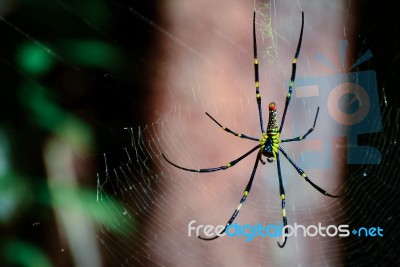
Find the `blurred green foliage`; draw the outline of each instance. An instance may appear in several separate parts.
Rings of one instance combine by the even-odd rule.
[[[49,72],[54,65],[54,58],[41,48],[34,44],[30,43],[24,43],[21,47],[19,52],[21,56],[17,59],[20,61],[19,64],[24,71],[33,75],[43,75]]]
[[[7,243],[3,249],[3,252],[10,263],[20,266],[35,267],[51,267],[52,265],[44,252],[37,248],[38,247],[34,244],[18,240],[14,240]]]
[[[141,90],[145,85],[149,48],[147,44],[150,38],[149,29],[127,11],[136,5],[140,12],[147,12],[152,9],[152,2],[127,4],[123,1],[81,0],[50,1],[10,0],[0,2],[0,31],[2,35],[0,47],[0,229],[2,236],[0,243],[0,266],[72,266],[74,257],[66,253],[58,254],[68,238],[64,236],[55,219],[58,210],[73,210],[117,234],[128,230],[105,207],[96,202],[96,166],[91,166],[96,162],[86,157],[94,151],[106,152],[110,147],[115,148],[130,137],[122,138],[124,126],[140,124],[143,120],[145,100],[150,90]],[[44,149],[53,136],[72,146],[74,160],[82,160],[74,165],[79,184],[75,185],[49,176],[43,159],[46,153]],[[107,202],[117,211],[123,212],[125,207],[117,200],[107,196]],[[138,227],[133,217],[128,227]],[[121,134],[115,136],[117,130]]]

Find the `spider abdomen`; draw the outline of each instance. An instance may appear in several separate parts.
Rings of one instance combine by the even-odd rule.
[[[280,144],[279,136],[279,132],[277,131],[270,131],[272,132],[267,131],[267,133],[264,133],[261,142],[263,144],[262,149],[262,153],[268,160],[270,162],[274,161],[279,150],[279,142]]]

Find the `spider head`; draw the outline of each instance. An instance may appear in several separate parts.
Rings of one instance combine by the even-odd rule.
[[[276,112],[277,108],[277,104],[275,102],[271,102],[270,104],[269,102],[269,111],[271,111]]]

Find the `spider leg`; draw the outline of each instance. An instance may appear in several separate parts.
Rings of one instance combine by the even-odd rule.
[[[238,133],[237,133],[222,125],[208,113],[206,111],[206,115],[211,119],[219,126],[225,131],[234,135],[240,138],[247,139],[255,141],[260,141],[260,139],[248,136],[244,134]]]
[[[226,224],[225,228],[217,235],[214,236],[209,238],[198,236],[200,239],[208,241],[214,240],[216,239],[225,232],[228,226],[231,225],[237,216],[242,206],[246,200],[251,188],[260,159],[262,154],[260,149],[257,155],[257,156],[254,167],[253,168],[252,173],[249,180],[239,204]]]
[[[277,153],[276,156],[277,167],[279,182],[279,189],[281,201],[282,210],[282,214],[283,226],[285,227],[287,224],[287,220],[285,206],[285,191],[284,189],[282,177],[280,163],[279,153]],[[288,230],[289,229],[285,228],[285,237],[283,242],[281,245],[278,241],[278,245],[281,249],[282,248],[285,246],[287,239]]]
[[[279,148],[280,152],[282,152],[282,153],[293,166],[302,177],[312,186],[318,191],[324,195],[329,197],[336,198],[341,196],[339,195],[333,195],[328,193],[328,192],[321,188],[310,180],[305,172],[296,164],[294,162],[280,146]]]
[[[240,161],[245,158],[252,153],[261,147],[264,144],[259,144],[253,148],[249,151],[238,158],[232,161],[225,165],[217,167],[201,169],[191,169],[183,167],[180,166],[172,162],[163,154],[162,155],[167,162],[175,167],[186,171],[202,173],[214,172],[216,171],[225,170],[231,167],[232,167]]]
[[[259,90],[259,72],[258,65],[257,46],[256,33],[255,24],[256,12],[254,12],[253,17],[253,40],[254,60],[254,67],[255,77],[256,97],[257,104],[258,106],[260,123],[261,131],[263,134],[265,131],[263,123],[263,119],[261,102],[261,98]]]
[[[315,117],[313,126],[307,131],[304,135],[293,138],[282,140],[281,139],[281,143],[285,142],[300,141],[304,139],[314,130],[316,123],[319,111],[319,107],[318,106],[317,111]]]
[[[280,126],[279,133],[281,133],[284,123],[288,107],[291,99],[292,89],[292,88],[294,84],[296,73],[296,66],[298,57],[300,52],[303,34],[304,22],[304,12],[302,12],[302,22],[300,34],[298,43],[294,58],[293,57],[292,65],[292,69],[290,82],[287,96],[286,97],[285,105],[281,123]]]

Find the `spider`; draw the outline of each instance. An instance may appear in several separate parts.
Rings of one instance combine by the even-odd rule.
[[[280,163],[280,152],[285,157],[296,170],[311,186],[324,195],[330,197],[335,198],[340,196],[330,194],[311,181],[307,175],[288,155],[279,143],[283,143],[303,140],[314,130],[319,112],[318,106],[312,127],[303,135],[293,138],[281,140],[279,138],[282,131],[286,116],[287,111],[291,98],[292,90],[295,80],[297,60],[300,52],[303,34],[304,22],[304,12],[302,12],[302,20],[301,29],[296,51],[292,63],[292,68],[290,81],[286,97],[284,109],[280,126],[278,126],[276,116],[277,104],[273,102],[269,103],[269,118],[267,128],[265,131],[263,120],[263,115],[261,103],[261,98],[259,90],[259,75],[257,53],[257,47],[255,23],[256,12],[253,13],[253,37],[254,63],[256,98],[258,107],[260,124],[262,137],[258,138],[235,132],[226,127],[221,124],[208,113],[205,114],[220,127],[225,131],[240,138],[247,139],[259,142],[260,143],[238,158],[231,161],[225,165],[217,167],[200,169],[191,169],[180,166],[172,162],[163,154],[162,155],[167,162],[175,167],[185,171],[201,173],[208,173],[227,169],[232,167],[245,158],[254,152],[258,151],[253,169],[249,180],[239,204],[226,224],[225,228],[219,234],[209,238],[198,236],[201,240],[212,240],[216,239],[226,231],[227,227],[233,223],[250,192],[259,162],[265,166],[266,162],[262,160],[262,156],[266,157],[267,161],[271,163],[276,160],[279,183],[279,192],[281,201],[283,225],[287,226],[287,220],[285,208],[285,190],[283,184]],[[283,248],[287,240],[288,229],[285,227],[285,237],[282,244],[278,242],[279,247]]]

